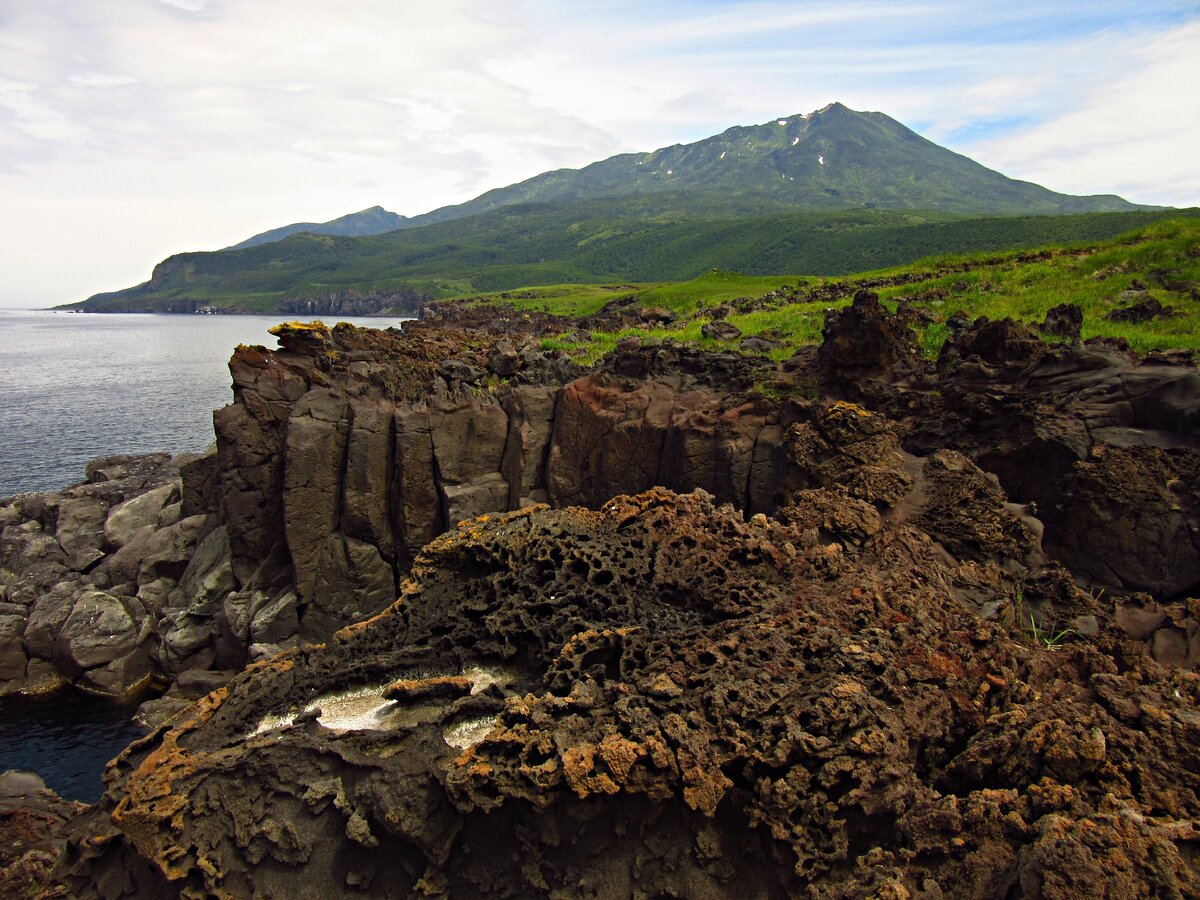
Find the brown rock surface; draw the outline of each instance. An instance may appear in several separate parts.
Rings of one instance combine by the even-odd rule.
[[[1046,616],[1089,603],[1050,571],[1029,570],[999,542],[993,560],[954,562],[922,526],[948,531],[948,507],[919,498],[907,522],[890,515],[860,545],[829,543],[797,513],[748,521],[705,496],[656,491],[611,500],[599,511],[539,508],[466,522],[425,548],[398,602],[374,620],[343,630],[329,646],[289,654],[248,670],[167,729],[127,751],[109,775],[109,791],[94,812],[76,821],[59,876],[74,896],[274,895],[475,896],[868,896],[1076,897],[1080,891],[1191,895],[1200,885],[1193,849],[1200,807],[1197,675],[1161,668],[1118,629],[1049,649],[1012,614],[983,620],[955,594],[965,579],[991,583],[1001,608]],[[487,669],[512,673],[505,685],[419,707],[387,707],[381,687],[400,678],[419,685],[432,665],[452,676]],[[330,711],[357,689],[376,713],[340,719]],[[832,509],[841,491],[814,487]]]

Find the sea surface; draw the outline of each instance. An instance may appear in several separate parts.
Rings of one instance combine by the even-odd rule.
[[[94,458],[120,453],[201,451],[213,442],[212,411],[233,400],[227,361],[238,343],[278,346],[267,330],[286,316],[107,315],[0,310],[0,498],[24,491],[55,490],[84,479],[85,465]],[[101,774],[107,761],[143,732],[131,719],[134,708],[61,691],[47,698],[0,698],[0,771],[12,768],[34,771],[65,798],[94,802],[102,792]],[[403,322],[398,318],[350,318],[354,324],[383,328]]]
[[[212,412],[233,400],[227,361],[238,343],[278,346],[267,330],[286,316],[123,315],[0,310],[0,498],[24,491],[56,490],[83,479],[85,466],[91,459],[118,453],[197,452],[213,442]],[[349,318],[351,323],[381,328],[400,324],[400,318]]]
[[[47,696],[0,698],[0,771],[12,769],[35,772],[52,789],[66,799],[94,803],[104,791],[101,776],[108,761],[116,757],[129,743],[146,734],[146,730],[132,720],[136,708],[100,698],[84,696],[73,691],[60,691]]]

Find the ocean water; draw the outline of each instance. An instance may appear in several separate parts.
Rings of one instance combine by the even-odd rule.
[[[132,720],[134,707],[69,691],[60,691],[48,696],[0,698],[0,771],[11,769],[36,772],[51,789],[68,799],[94,803],[104,790],[101,775],[108,761],[116,757],[129,743],[146,734],[146,730]]]
[[[86,464],[94,458],[120,453],[200,451],[213,442],[212,411],[233,400],[227,361],[238,343],[278,346],[267,330],[285,316],[98,315],[0,310],[0,498],[24,491],[56,490],[83,479]],[[34,771],[65,798],[94,802],[102,792],[101,774],[106,763],[143,732],[131,719],[134,708],[66,692],[43,698],[0,697],[0,771],[12,768]],[[356,324],[382,328],[399,324],[403,319],[361,318],[348,320]]]
[[[109,315],[0,310],[0,498],[24,491],[54,490],[83,479],[86,464],[94,458],[120,453],[201,451],[213,441],[212,412],[233,400],[227,361],[238,343],[278,346],[267,330],[286,316]],[[403,322],[398,318],[350,318],[354,324],[383,328]]]

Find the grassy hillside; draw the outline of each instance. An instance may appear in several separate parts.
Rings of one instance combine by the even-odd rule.
[[[158,265],[150,282],[129,290],[97,296],[70,307],[110,311],[140,309],[184,299],[242,311],[273,311],[281,298],[316,297],[339,292],[365,294],[409,290],[431,297],[504,290],[532,284],[686,280],[714,267],[752,274],[785,272],[832,275],[902,264],[939,252],[970,252],[1031,247],[1047,243],[1102,239],[1172,214],[1157,211],[969,219],[946,213],[868,210],[833,213],[789,212],[744,218],[737,200],[710,198],[702,203],[692,194],[665,197],[509,207],[467,219],[359,238],[303,234],[241,250],[177,255]]]
[[[281,240],[291,235],[303,232],[347,236],[359,236],[380,234],[406,226],[409,218],[388,211],[378,205],[368,209],[353,213],[322,223],[302,222],[279,227],[257,234],[225,249],[240,249]]]
[[[1010,317],[1029,323],[1040,323],[1050,308],[1064,302],[1078,303],[1084,310],[1083,337],[1120,337],[1137,350],[1200,349],[1200,218],[1192,216],[1156,222],[1107,240],[1041,247],[1034,251],[934,256],[903,266],[858,273],[845,279],[780,276],[758,277],[716,271],[679,283],[543,286],[473,298],[469,302],[491,303],[570,316],[589,316],[617,297],[634,297],[639,305],[671,308],[680,317],[669,327],[593,332],[589,340],[579,341],[572,326],[545,345],[565,349],[588,361],[599,357],[626,336],[688,340],[709,348],[737,349],[740,340],[716,341],[700,335],[714,305],[730,302],[748,311],[736,311],[726,319],[747,335],[761,335],[780,342],[772,357],[783,360],[801,346],[819,342],[826,308],[847,303],[855,288],[905,275],[907,284],[873,287],[892,309],[902,299],[929,312],[933,321],[916,328],[926,353],[935,357],[947,334],[945,319],[960,309],[969,316]],[[1173,315],[1135,324],[1110,320],[1109,313],[1147,297],[1175,310]],[[837,281],[847,286],[846,299],[830,303],[825,286]]]

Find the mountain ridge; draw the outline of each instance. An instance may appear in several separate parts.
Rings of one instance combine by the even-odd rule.
[[[646,152],[619,154],[577,169],[554,169],[509,186],[493,189],[465,203],[443,207],[411,218],[409,228],[463,217],[517,202],[589,199],[677,190],[746,188],[738,170],[766,162],[781,181],[769,195],[775,202],[806,208],[845,208],[928,209],[971,214],[1019,214],[1122,211],[1150,208],[1110,194],[1079,196],[1058,193],[1030,182],[1011,179],[963,155],[937,145],[883,113],[854,111],[836,101],[811,113],[776,118],[760,125],[734,126],[708,138]],[[895,153],[888,164],[870,158],[881,146],[891,150],[906,144],[914,151],[903,154],[902,179],[917,179],[919,165],[937,163],[984,186],[983,196],[967,202],[943,190],[931,191],[927,178],[919,199],[904,198],[887,189],[878,171],[885,168],[889,180],[898,181]],[[797,186],[797,175],[821,180],[815,190]],[[648,165],[633,183],[624,174]],[[763,196],[765,185],[759,173],[756,195]],[[719,164],[728,160],[731,171],[719,172]],[[845,165],[840,178],[832,174]]]
[[[809,271],[815,257],[803,251],[812,236],[831,229],[860,229],[863,240],[896,241],[892,235],[869,234],[871,224],[892,226],[982,216],[1032,216],[1156,210],[1109,194],[1078,198],[1012,179],[930,141],[881,112],[857,112],[835,102],[809,114],[781,117],[759,125],[734,126],[700,141],[610,157],[579,169],[558,169],[482,194],[471,200],[406,219],[377,207],[317,225],[301,223],[262,233],[223,251],[175,254],[157,265],[149,282],[63,307],[77,309],[151,309],[160,302],[183,311],[212,306],[239,310],[290,309],[298,299],[384,297],[390,290],[432,296],[531,284],[536,277],[572,280],[667,277],[652,268],[656,259],[676,277],[689,277],[710,267],[723,239],[746,245],[770,236],[780,216],[788,219],[787,243],[796,251],[772,257],[795,273],[832,273],[862,266],[852,246],[841,240],[841,261],[822,251],[822,271]],[[670,243],[686,231],[689,256],[667,260],[653,251],[653,243]],[[336,228],[385,228],[359,237],[338,234]],[[1013,246],[1027,245],[1031,237],[1014,224]],[[1063,240],[1078,240],[1095,232],[1088,224],[1088,235],[1065,232]],[[889,265],[912,260],[893,253]],[[1000,249],[990,236],[987,248]]]
[[[397,214],[377,205],[366,209],[341,216],[323,223],[303,222],[282,226],[259,233],[222,250],[237,250],[282,240],[294,234],[305,232],[315,234],[346,236],[368,236],[387,232],[404,226],[410,217]]]

